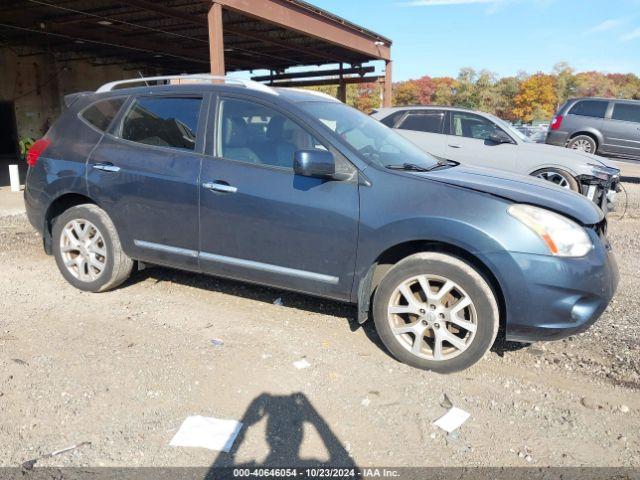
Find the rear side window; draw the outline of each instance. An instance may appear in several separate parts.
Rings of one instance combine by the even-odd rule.
[[[198,119],[202,102],[202,98],[176,97],[142,97],[135,100],[135,101],[124,117],[121,130],[121,138],[148,145],[194,150],[196,144]]]
[[[442,129],[444,114],[442,111],[418,111],[414,112],[411,112],[405,117],[397,128],[422,132],[435,133],[442,133]]]
[[[406,110],[400,110],[389,115],[381,120],[380,121],[380,122],[389,127],[393,128],[397,122],[406,112]]]
[[[585,100],[581,101],[578,101],[571,109],[569,113],[575,115],[585,116],[589,117],[600,118],[604,118],[609,102],[605,101],[591,100]]]
[[[80,116],[86,121],[101,131],[106,131],[122,106],[125,100],[124,98],[115,98],[97,102],[85,109]]]
[[[615,103],[612,115],[612,119],[626,121],[631,122],[640,123],[640,105],[627,104],[623,103]]]

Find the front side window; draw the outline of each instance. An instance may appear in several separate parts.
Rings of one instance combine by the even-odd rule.
[[[433,133],[442,133],[442,129],[444,114],[442,111],[437,111],[426,110],[422,111],[413,111],[408,114],[397,127],[397,128],[422,132]]]
[[[296,150],[326,149],[316,138],[290,119],[277,111],[261,104],[243,100],[231,99],[223,99],[220,104],[217,134],[217,155],[222,158],[256,164],[281,167],[293,169],[293,160]]]
[[[584,100],[576,103],[571,109],[569,113],[575,115],[599,118],[604,118],[608,105],[608,101],[588,100]]]
[[[410,163],[420,167],[427,168],[437,164],[436,160],[396,132],[374,119],[353,108],[338,102],[325,102],[312,101],[299,103],[298,106],[314,118],[321,122],[344,141],[363,158],[380,166],[399,165]]]
[[[123,119],[121,133],[121,138],[142,144],[191,150],[195,150],[198,120],[202,99],[185,97],[141,97],[136,100]]]
[[[615,103],[612,115],[612,119],[626,121],[631,122],[640,123],[640,105],[627,104],[623,103]]]
[[[101,131],[106,131],[113,120],[124,103],[125,99],[123,98],[114,98],[100,101],[93,104],[84,110],[80,115],[83,119]]]
[[[496,132],[500,131],[500,128],[488,119],[478,115],[462,112],[451,112],[451,127],[452,135],[483,140],[490,138]]]

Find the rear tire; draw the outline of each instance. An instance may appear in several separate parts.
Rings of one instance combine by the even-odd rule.
[[[480,360],[494,343],[499,328],[499,316],[496,298],[490,286],[476,269],[456,257],[440,253],[423,252],[409,256],[392,267],[376,289],[373,310],[376,329],[382,341],[392,355],[400,361],[415,367],[440,373],[450,373],[466,369]]]
[[[53,253],[61,273],[68,282],[80,290],[94,292],[102,292],[119,286],[130,276],[134,263],[123,251],[115,226],[105,211],[92,204],[84,204],[70,208],[56,218],[54,222],[52,234]]]
[[[597,150],[597,144],[595,140],[591,137],[587,135],[578,135],[570,140],[568,144],[567,143],[567,148],[576,150],[583,151],[587,153],[595,154]]]

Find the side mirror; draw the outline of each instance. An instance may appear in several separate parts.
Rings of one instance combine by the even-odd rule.
[[[494,144],[514,143],[513,141],[504,131],[500,130],[496,130],[488,136],[486,140]]]
[[[335,163],[333,155],[328,151],[315,149],[317,150],[299,150],[294,153],[294,170],[295,174],[303,176],[327,179],[334,179],[336,174],[335,169]]]

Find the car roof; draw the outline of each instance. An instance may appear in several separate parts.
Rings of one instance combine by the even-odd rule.
[[[437,110],[460,111],[470,113],[486,115],[486,112],[483,112],[466,108],[453,106],[435,105],[406,105],[404,106],[386,107],[377,109],[377,111],[384,112],[390,112],[409,109],[412,110]]]
[[[573,102],[585,100],[590,100],[605,101],[610,102],[612,101],[624,103],[640,104],[640,100],[628,99],[619,98],[603,97],[592,97],[578,97],[570,98],[566,101]]]

